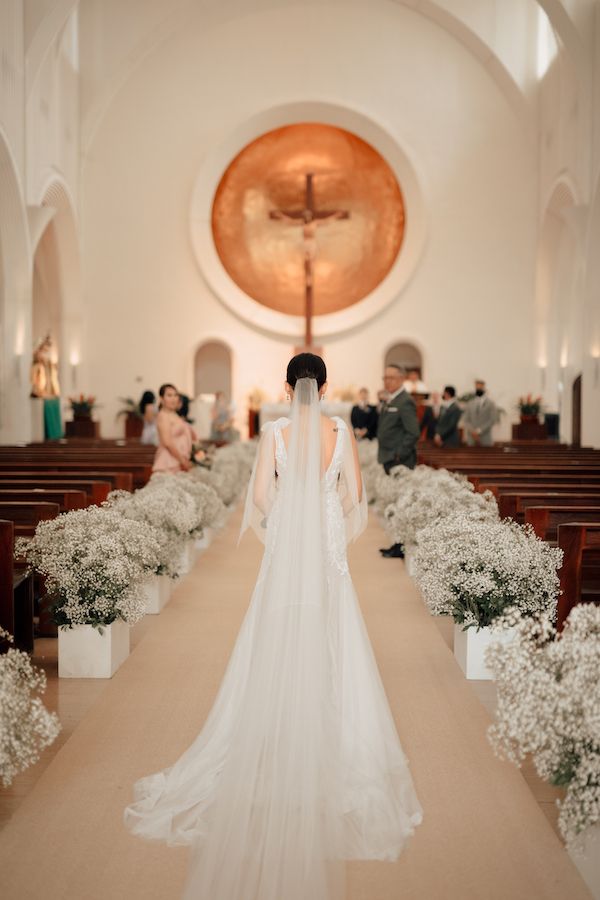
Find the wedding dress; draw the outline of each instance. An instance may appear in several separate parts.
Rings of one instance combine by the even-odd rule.
[[[184,900],[341,900],[344,896],[344,859],[394,860],[423,816],[383,688],[348,569],[345,544],[359,535],[366,523],[366,500],[357,481],[351,437],[343,420],[336,417],[336,445],[330,461],[323,460],[318,393],[315,379],[298,379],[290,415],[264,427],[248,492],[242,530],[252,525],[266,547],[254,592],[214,705],[197,739],[173,766],[136,782],[134,803],[125,810],[125,826],[139,836],[193,847]]]

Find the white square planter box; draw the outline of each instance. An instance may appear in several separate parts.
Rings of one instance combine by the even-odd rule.
[[[198,538],[195,542],[195,549],[198,551],[204,550],[209,548],[212,543],[214,535],[213,529],[209,527],[205,527],[203,530],[203,534],[202,538]]]
[[[596,824],[585,831],[582,836],[583,854],[576,853],[568,849],[569,855],[595,900],[600,900],[600,825]]]
[[[454,624],[454,655],[467,679],[478,680],[492,680],[491,672],[485,665],[484,656],[486,648],[492,643],[496,642],[509,643],[515,634],[513,629],[503,632],[493,632],[488,626],[478,630],[473,626],[466,631],[462,631],[462,625]]]
[[[78,625],[68,629],[59,628],[58,635],[59,678],[110,678],[129,655],[130,641],[130,626],[119,618],[109,626],[103,626],[103,634],[90,625]]]
[[[187,575],[191,570],[194,564],[196,556],[195,539],[187,540],[183,547],[179,567],[179,573],[181,577]]]
[[[170,599],[171,591],[171,579],[164,575],[154,577],[142,585],[141,589],[146,600],[146,614],[159,614]]]

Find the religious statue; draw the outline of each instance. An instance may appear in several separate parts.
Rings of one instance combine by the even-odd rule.
[[[47,398],[60,396],[60,389],[58,377],[58,367],[53,355],[53,342],[51,337],[48,333],[34,351],[30,376],[32,397]]]

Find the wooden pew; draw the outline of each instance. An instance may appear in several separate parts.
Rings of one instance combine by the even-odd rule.
[[[58,504],[61,512],[86,508],[89,504],[87,495],[83,491],[42,489],[36,488],[30,489],[26,487],[22,489],[5,490],[0,483],[0,503],[19,501],[35,502],[40,501]]]
[[[141,487],[145,485],[153,473],[151,464],[144,462],[123,461],[113,458],[108,459],[102,454],[87,456],[57,454],[25,453],[4,455],[0,449],[0,472],[26,470],[33,471],[76,472],[87,477],[92,473],[96,475],[105,472],[117,473],[125,476],[132,481],[134,487]],[[127,489],[123,484],[118,486]]]
[[[12,479],[28,480],[43,479],[62,480],[79,479],[105,481],[111,483],[113,490],[121,489],[131,491],[133,490],[133,475],[129,472],[120,472],[108,470],[97,470],[93,468],[74,468],[72,464],[64,468],[57,468],[53,465],[48,466],[40,465],[34,466],[30,463],[23,464],[13,463],[10,467],[6,467],[0,462],[0,479]]]
[[[113,486],[109,481],[93,481],[77,479],[63,479],[59,475],[55,480],[51,477],[33,478],[22,477],[18,478],[4,479],[0,472],[0,491],[8,491],[26,489],[71,490],[84,492],[90,504],[100,504],[106,500]]]
[[[7,641],[0,641],[0,652],[6,652],[11,646],[32,653],[34,645],[33,616],[33,579],[32,574],[14,565],[14,526],[12,521],[0,520],[0,625],[14,637],[14,646]]]
[[[554,544],[557,539],[558,526],[575,521],[582,523],[600,523],[600,509],[596,507],[568,506],[530,506],[525,511],[525,523],[531,525],[538,538]]]
[[[532,486],[539,484],[545,487],[550,484],[563,487],[567,489],[572,486],[577,491],[579,485],[584,484],[588,487],[596,486],[600,491],[600,473],[595,475],[565,474],[557,472],[551,474],[537,473],[527,475],[527,484]],[[510,474],[505,472],[494,476],[490,475],[469,475],[468,478],[476,490],[485,490],[491,485],[506,487],[514,484],[519,490],[524,476],[519,472]]]
[[[52,519],[59,515],[60,509],[58,503],[38,502],[0,502],[0,519],[7,519],[13,523],[15,536],[33,536],[36,526],[42,521]]]
[[[530,506],[575,506],[596,507],[600,508],[600,494],[587,493],[584,488],[581,492],[568,492],[563,493],[537,490],[530,490],[518,492],[501,492],[498,499],[499,513],[502,518],[509,517],[520,523],[524,522],[525,510]]]
[[[561,629],[572,608],[580,602],[600,602],[600,524],[572,522],[558,526],[558,546],[563,550],[564,556],[563,564],[559,573],[561,593],[558,600],[557,627]]]

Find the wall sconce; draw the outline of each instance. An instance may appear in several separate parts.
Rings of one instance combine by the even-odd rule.
[[[70,356],[71,378],[72,388],[76,390],[77,384],[77,376],[79,363],[80,361],[78,352],[74,350],[71,352]]]
[[[592,351],[592,358],[594,362],[594,366],[593,373],[594,371],[593,380],[594,388],[598,388],[600,381],[600,349],[596,347]]]
[[[21,351],[21,353],[17,352],[14,359],[14,372],[16,381],[20,386],[22,378],[22,362],[24,355]]]

